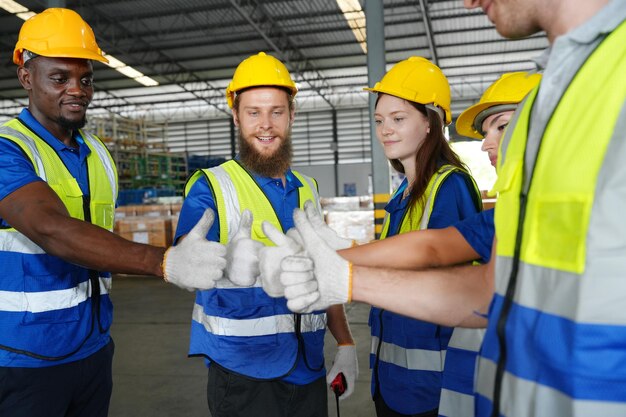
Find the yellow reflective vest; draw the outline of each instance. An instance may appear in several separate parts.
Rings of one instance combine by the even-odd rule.
[[[626,251],[622,239],[611,236],[623,228],[626,207],[623,182],[626,151],[624,131],[617,128],[618,120],[623,119],[626,99],[626,22],[622,24],[604,39],[578,71],[561,98],[545,129],[536,155],[526,155],[530,117],[538,90],[531,92],[522,107],[515,125],[503,142],[497,181],[493,189],[499,193],[495,216],[497,244],[496,275],[496,293],[490,310],[489,323],[479,362],[477,407],[479,416],[489,416],[495,400],[500,402],[500,415],[511,417],[534,415],[626,415],[626,372],[621,364],[626,363]]]
[[[108,297],[111,282],[110,273],[91,271],[49,255],[24,235],[13,228],[0,229],[0,254],[3,260],[0,271],[0,320],[2,327],[0,334],[0,366],[39,367],[72,361],[85,357],[99,349],[109,341],[108,329],[112,316],[112,306]],[[113,229],[114,211],[118,185],[116,168],[109,152],[99,138],[84,132],[79,133],[91,151],[87,158],[87,165],[89,184],[89,197],[83,194],[75,177],[71,174],[53,148],[18,119],[13,119],[0,127],[0,136],[15,143],[31,161],[35,171],[59,197],[72,217],[87,221],[109,230]],[[95,290],[94,285],[98,285],[100,317],[94,317],[97,310],[91,300]]]
[[[218,281],[215,289],[197,293],[193,314],[190,348],[190,354],[205,356],[222,367],[241,374],[260,379],[282,378],[291,373],[297,363],[298,355],[303,355],[310,370],[308,377],[323,370],[323,344],[326,325],[326,311],[319,311],[308,314],[293,314],[287,307],[285,298],[271,298],[264,292],[258,279],[252,287],[236,287],[227,279]],[[261,225],[263,221],[270,221],[277,229],[282,230],[282,225],[268,198],[249,172],[237,160],[231,160],[217,167],[196,171],[185,186],[186,194],[200,177],[205,177],[213,194],[219,220],[220,242],[226,245],[236,232],[243,210],[249,209],[253,215],[252,238],[268,245],[274,245],[262,232]],[[298,188],[298,205],[301,209],[307,200],[313,201],[319,209],[319,198],[314,180],[292,170],[303,185]]]

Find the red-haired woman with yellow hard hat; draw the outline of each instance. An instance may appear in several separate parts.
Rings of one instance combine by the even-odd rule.
[[[450,147],[444,135],[443,127],[451,121],[450,106],[450,89],[447,79],[437,66],[422,57],[412,57],[398,63],[373,87],[366,90],[378,93],[375,110],[376,135],[393,168],[405,175],[405,179],[394,193],[385,208],[387,212],[383,225],[381,239],[415,230],[445,228],[481,210],[480,193],[464,165]],[[419,415],[436,417],[441,387],[444,353],[453,329],[404,317],[373,306],[369,318],[372,336],[370,363],[372,370],[372,392],[378,416]]]
[[[494,234],[493,209],[481,212],[451,226],[436,230],[432,229],[411,231],[372,243],[338,251],[343,260],[335,256],[328,243],[328,250],[320,250],[320,239],[314,239],[302,228],[307,224],[297,224],[305,246],[316,267],[315,275],[319,285],[310,290],[294,285],[286,293],[299,295],[288,298],[295,311],[308,308],[305,301],[315,291],[320,289],[319,299],[324,300],[333,295],[320,290],[325,287],[348,295],[348,299],[336,298],[330,304],[352,300],[366,302],[411,317],[425,317],[430,306],[413,302],[416,292],[434,294],[443,289],[424,279],[423,272],[411,270],[454,265],[474,261],[489,262]],[[541,75],[520,72],[503,75],[486,90],[479,102],[463,112],[457,121],[457,131],[466,136],[479,139],[484,138],[483,149],[491,155],[497,155],[497,148],[506,127],[519,103],[540,81]],[[449,417],[473,415],[474,406],[473,391],[474,367],[478,348],[482,338],[482,330],[455,328],[446,351],[439,408],[439,415]],[[485,318],[477,316],[476,327],[485,325]],[[336,265],[336,268],[316,268],[322,263],[326,265]],[[325,306],[325,302],[316,300],[318,308]],[[387,410],[387,415],[401,415]],[[346,260],[351,262],[353,267],[347,266]],[[380,284],[385,281],[389,286]],[[307,282],[301,285],[311,285]]]

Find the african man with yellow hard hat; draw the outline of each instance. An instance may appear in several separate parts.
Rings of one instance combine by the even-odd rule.
[[[313,272],[319,286],[313,287],[301,277],[305,272],[286,262],[282,264],[293,267],[293,271],[283,268],[282,281],[288,289],[290,307],[295,311],[304,311],[313,298],[318,305],[341,303],[354,299],[410,316],[411,309],[396,292],[392,297],[384,286],[376,285],[375,296],[363,296],[361,276],[365,273],[395,280],[393,285],[399,287],[409,300],[413,289],[409,286],[415,273],[410,270],[448,266],[474,261],[485,263],[489,262],[494,235],[494,210],[490,208],[446,228],[419,230],[397,235],[380,241],[335,252],[329,239],[320,238],[319,225],[309,216],[299,212],[294,215],[296,226],[314,266]],[[518,105],[530,91],[540,83],[541,75],[520,72],[504,74],[485,91],[478,103],[465,110],[457,119],[456,127],[459,134],[478,139],[484,139],[483,148],[490,156],[496,155],[499,142],[507,125]],[[474,365],[484,331],[480,329],[465,329],[456,327],[449,342],[446,352],[438,411],[438,415],[452,417],[471,415],[474,406],[473,391]],[[484,319],[477,315],[474,319],[479,327],[485,325]],[[326,276],[333,278],[323,282]]]
[[[52,7],[28,19],[21,28],[13,57],[19,81],[28,94],[28,107],[15,118],[0,126],[0,313],[0,415],[20,417],[90,417],[107,415],[112,388],[112,360],[114,347],[109,332],[112,319],[112,305],[109,293],[112,272],[157,276],[187,290],[212,288],[222,276],[226,265],[226,247],[203,238],[213,221],[213,213],[207,210],[183,244],[168,249],[131,242],[112,233],[118,186],[117,172],[113,159],[100,139],[84,130],[87,109],[94,94],[92,61],[107,62],[89,25],[73,10]]]
[[[357,371],[356,351],[342,304],[304,314],[292,315],[287,306],[283,287],[260,272],[279,269],[279,258],[303,251],[297,242],[282,234],[293,228],[292,212],[308,203],[320,215],[319,197],[315,180],[290,168],[292,157],[291,127],[294,122],[296,86],[284,64],[273,56],[261,52],[242,60],[226,90],[226,96],[238,134],[239,155],[217,167],[195,171],[187,182],[175,240],[185,243],[192,226],[208,207],[216,212],[216,223],[208,230],[207,238],[227,245],[228,264],[225,277],[214,289],[197,292],[193,311],[189,354],[204,357],[208,368],[207,399],[213,417],[300,416],[327,416],[327,378],[331,381],[341,372],[347,379],[348,390],[341,396],[346,399],[354,388]],[[327,326],[339,344],[334,364],[327,374],[324,367],[324,334]],[[285,244],[274,246],[273,238],[283,239]],[[259,258],[268,260],[262,266]]]

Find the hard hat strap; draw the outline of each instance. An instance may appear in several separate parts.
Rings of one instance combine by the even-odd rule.
[[[23,63],[25,63],[30,60],[40,55],[38,55],[28,50],[24,49],[22,52],[22,55]]]
[[[446,125],[445,119],[446,121],[445,112],[442,108],[441,108],[433,104],[425,104],[424,106],[427,108],[436,112],[440,118],[442,122],[442,127]]]

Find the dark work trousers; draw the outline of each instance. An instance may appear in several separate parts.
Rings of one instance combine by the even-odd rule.
[[[409,415],[399,413],[389,408],[382,397],[382,395],[377,395],[375,401],[374,399],[376,412],[377,417],[438,417],[438,409],[436,409],[421,413]]]
[[[0,367],[0,416],[5,417],[107,417],[112,388],[112,359],[114,351],[114,344],[112,339],[107,345],[91,356],[74,362],[46,367],[38,368],[22,368]]]
[[[263,381],[253,380],[227,371],[217,366],[211,365],[208,373],[207,396],[211,417],[328,417],[326,379],[322,377],[308,385],[298,385],[277,381]]]

